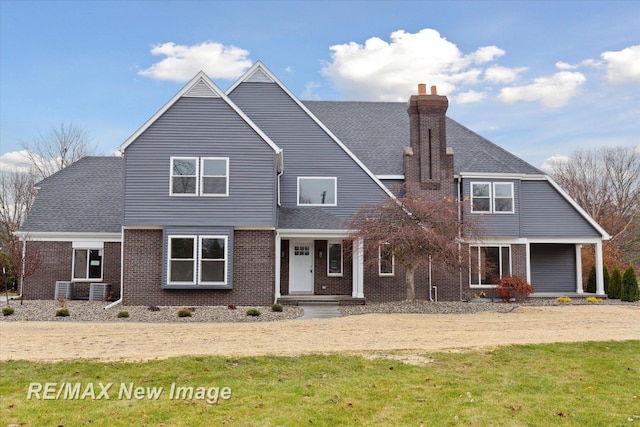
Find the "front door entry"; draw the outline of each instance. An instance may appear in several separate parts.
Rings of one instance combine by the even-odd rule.
[[[290,258],[289,293],[302,293],[313,294],[313,245],[313,241],[297,241],[291,240],[289,250]]]

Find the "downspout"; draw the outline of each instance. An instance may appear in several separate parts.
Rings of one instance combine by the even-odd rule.
[[[431,302],[435,302],[434,301],[432,294],[432,258],[430,254],[429,256],[429,299]]]
[[[121,230],[121,257],[120,261],[121,267],[120,266],[121,271],[120,278],[120,298],[104,307],[104,311],[105,310],[109,309],[123,302],[124,279],[123,281],[124,273],[124,225]]]
[[[275,259],[274,302],[276,304],[280,296],[281,258],[281,243],[280,234],[278,230],[278,217],[276,211],[276,220],[275,251]],[[282,152],[278,153],[277,176],[277,206],[281,206],[280,195],[280,180],[283,173],[283,163]]]
[[[462,182],[461,178],[456,178],[458,179],[457,192],[458,208],[457,206],[458,212],[458,220],[461,225],[463,220],[462,216],[461,203],[461,190]],[[461,301],[463,300],[462,295],[462,269],[463,268],[459,267],[459,297]],[[462,239],[461,232],[461,228],[459,228],[458,249],[459,265],[461,265],[461,237]]]

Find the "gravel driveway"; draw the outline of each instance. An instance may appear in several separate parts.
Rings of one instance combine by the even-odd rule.
[[[640,305],[571,305],[567,306],[520,306],[509,312],[484,312],[457,314],[385,314],[375,313],[324,319],[291,319],[268,322],[170,323],[126,322],[22,321],[0,322],[0,360],[19,360],[48,361],[87,358],[99,360],[141,360],[188,355],[219,355],[234,356],[257,355],[293,355],[313,353],[345,352],[366,353],[399,350],[408,353],[495,347],[509,344],[640,339]]]

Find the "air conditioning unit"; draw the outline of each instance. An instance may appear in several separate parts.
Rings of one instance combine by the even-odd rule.
[[[63,297],[70,300],[73,299],[73,290],[74,282],[56,281],[55,286],[55,290],[54,299],[58,299],[61,297]]]
[[[90,286],[89,301],[105,301],[109,294],[111,285],[106,283],[91,283]]]

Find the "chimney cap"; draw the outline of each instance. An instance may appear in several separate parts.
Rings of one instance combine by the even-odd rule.
[[[434,84],[432,87],[431,85],[431,95],[437,95],[437,88]]]
[[[418,95],[426,95],[426,84],[422,83],[418,84]]]

